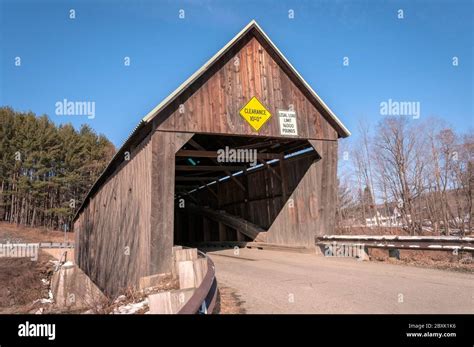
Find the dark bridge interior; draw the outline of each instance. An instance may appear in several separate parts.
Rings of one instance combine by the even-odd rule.
[[[204,242],[208,243],[227,241],[265,241],[267,231],[312,163],[320,157],[307,140],[257,137],[248,137],[205,135],[197,134],[176,153],[175,180],[175,207],[174,240],[175,244],[195,245]]]

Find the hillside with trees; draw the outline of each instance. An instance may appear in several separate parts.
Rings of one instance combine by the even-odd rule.
[[[0,220],[28,226],[42,226],[54,229],[69,229],[71,220],[76,208],[80,205],[88,190],[103,170],[115,152],[114,146],[105,136],[96,134],[90,126],[84,124],[78,132],[71,124],[57,126],[45,115],[37,117],[34,113],[15,112],[12,108],[1,107],[0,115]]]
[[[392,226],[403,227],[413,235],[426,231],[444,235],[467,234],[473,231],[474,195],[474,135],[471,128],[464,129],[464,133],[458,132],[441,120],[434,118],[428,118],[424,120],[411,120],[406,117],[387,117],[381,120],[375,128],[361,122],[358,131],[357,137],[352,141],[343,143],[340,149],[339,186],[337,219],[339,227],[357,226]]]

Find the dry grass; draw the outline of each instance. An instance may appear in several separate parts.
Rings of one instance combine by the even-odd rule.
[[[0,313],[8,314],[9,313],[33,313],[41,307],[41,304],[33,304],[37,299],[48,298],[49,286],[42,283],[42,279],[50,281],[53,271],[53,264],[49,261],[53,258],[41,251],[37,261],[33,261],[27,258],[0,258]]]
[[[55,230],[51,230],[44,228],[34,228],[22,226],[5,222],[0,222],[0,242],[4,243],[8,241],[11,243],[30,242],[65,242],[65,233],[61,231]],[[74,242],[74,232],[67,232],[67,242]]]

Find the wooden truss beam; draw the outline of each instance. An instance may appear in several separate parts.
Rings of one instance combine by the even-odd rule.
[[[245,186],[236,178],[234,177],[230,171],[225,171],[225,172],[239,187],[241,189],[245,192],[246,190]],[[197,149],[201,151],[205,151],[205,148],[203,147],[198,143],[192,139],[191,138],[188,142],[190,145]],[[216,159],[210,159],[217,165],[223,166],[222,165],[218,163]]]

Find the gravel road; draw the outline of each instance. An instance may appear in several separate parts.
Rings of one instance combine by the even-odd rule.
[[[474,275],[449,271],[374,262],[365,262],[347,258],[331,258],[313,255],[249,249],[240,249],[238,255],[234,255],[234,250],[208,251],[216,266],[217,279],[220,284],[233,289],[244,303],[243,307],[247,313],[413,313],[474,313]]]

